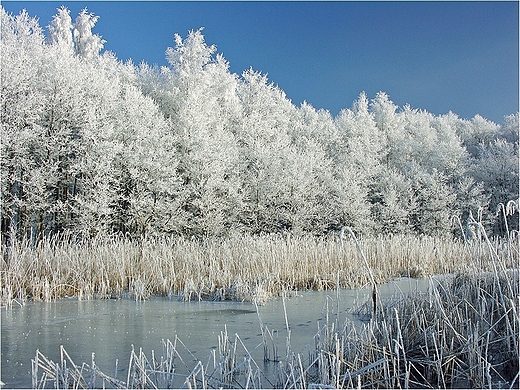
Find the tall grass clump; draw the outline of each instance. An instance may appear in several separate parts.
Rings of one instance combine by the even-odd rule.
[[[479,273],[465,272],[433,282],[428,293],[405,297],[396,301],[386,303],[363,331],[360,337],[364,351],[356,354],[351,341],[345,358],[346,362],[359,361],[350,371],[384,358],[387,372],[381,372],[381,376],[369,380],[375,385],[389,388],[428,385],[439,388],[487,388],[518,386],[518,341],[519,333],[518,298],[518,272],[513,269],[496,273]],[[372,356],[364,361],[360,356]]]
[[[60,362],[53,362],[38,351],[32,361],[32,387],[36,389],[55,388],[55,389],[100,388],[138,389],[151,388],[170,389],[191,388],[273,388],[273,383],[263,373],[238,335],[229,335],[226,328],[218,336],[218,348],[212,350],[206,360],[198,360],[184,343],[176,336],[173,341],[167,339],[162,341],[162,351],[153,351],[147,356],[142,349],[137,350],[132,346],[126,377],[118,376],[117,362],[114,376],[110,375],[100,370],[96,363],[94,353],[90,363],[75,364],[64,348],[60,346]]]
[[[341,331],[335,331],[339,325],[338,320],[326,324],[315,336],[316,344],[314,353],[309,360],[313,368],[307,368],[308,377],[305,381],[337,387],[394,388],[519,388],[519,360],[520,294],[518,242],[511,241],[495,245],[487,237],[481,224],[474,224],[481,237],[471,247],[473,266],[452,274],[430,278],[430,286],[427,293],[416,293],[382,301],[375,313],[368,301],[356,313],[371,320],[360,328],[346,321]],[[491,271],[481,271],[484,248],[491,263]]]
[[[372,280],[360,258],[355,243],[347,239],[341,246],[337,236],[330,236],[321,238],[272,235],[258,236],[245,236],[199,241],[182,238],[150,238],[137,241],[124,237],[78,241],[63,238],[45,239],[34,244],[28,241],[15,242],[7,246],[3,244],[0,265],[2,305],[22,304],[27,299],[48,301],[67,296],[76,296],[81,299],[127,297],[139,300],[155,295],[164,296],[177,296],[184,300],[203,299],[252,301],[260,302],[280,295],[282,291],[316,289],[351,288],[367,284]],[[376,283],[400,276],[422,277],[435,274],[455,272],[462,269],[493,270],[493,259],[488,250],[480,250],[477,245],[471,246],[455,239],[409,236],[373,236],[359,240]],[[508,268],[514,265],[508,261],[508,253],[518,251],[518,243],[504,245],[499,239],[489,243]],[[479,250],[477,262],[473,259]]]

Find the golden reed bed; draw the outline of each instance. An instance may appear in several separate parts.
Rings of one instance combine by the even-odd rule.
[[[81,299],[129,297],[140,300],[154,295],[165,296],[176,295],[185,300],[202,299],[224,299],[260,302],[280,295],[282,291],[313,289],[351,288],[367,284],[372,280],[353,240],[346,237],[341,241],[337,235],[324,238],[267,235],[263,236],[243,236],[219,240],[215,239],[202,242],[193,240],[164,238],[135,241],[125,238],[117,238],[75,243],[68,240],[44,240],[35,245],[24,242],[16,243],[9,247],[2,246],[2,260],[0,264],[2,306],[21,304],[28,299],[48,301],[67,296],[76,296]],[[484,241],[468,243],[456,239],[409,236],[362,237],[359,242],[377,284],[401,275],[416,277],[457,272],[462,270],[493,271],[489,245],[508,269],[518,264],[518,241],[497,240],[492,243]]]

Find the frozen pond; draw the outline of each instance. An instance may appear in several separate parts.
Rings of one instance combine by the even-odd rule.
[[[55,362],[59,361],[60,348],[62,344],[76,364],[90,363],[94,351],[96,363],[102,371],[110,375],[115,375],[115,360],[119,359],[117,377],[126,378],[130,353],[133,344],[138,351],[141,347],[147,356],[155,349],[156,355],[161,355],[163,339],[174,340],[176,334],[198,360],[206,361],[212,351],[218,344],[218,337],[226,325],[229,336],[237,333],[259,365],[263,364],[263,349],[259,316],[264,324],[280,339],[277,341],[281,356],[285,355],[286,326],[282,299],[271,300],[258,308],[258,314],[254,304],[235,302],[186,302],[165,298],[154,298],[144,302],[137,302],[129,299],[80,301],[72,298],[49,303],[29,302],[24,306],[1,310],[1,379],[8,388],[31,388],[31,362],[37,349]],[[291,334],[292,351],[307,353],[320,323],[324,324],[328,306],[329,315],[339,316],[340,324],[348,317],[353,321],[360,321],[352,312],[352,308],[371,299],[371,288],[364,289],[314,292],[300,292],[295,296],[286,298],[285,303]],[[378,287],[381,298],[418,289],[425,291],[429,281],[403,278]]]

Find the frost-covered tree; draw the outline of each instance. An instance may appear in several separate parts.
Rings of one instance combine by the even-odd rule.
[[[74,23],[72,21],[69,10],[65,6],[61,6],[48,27],[48,35],[47,40],[50,45],[58,46],[63,51],[61,55],[74,54],[82,58],[92,58],[98,56],[106,41],[100,36],[91,32],[100,17],[88,12],[86,8],[79,13]]]
[[[471,171],[473,177],[477,181],[482,183],[487,194],[489,194],[489,213],[488,219],[492,225],[494,233],[503,234],[505,227],[502,220],[490,217],[495,214],[500,203],[505,205],[511,200],[517,200],[519,195],[519,166],[518,143],[512,144],[503,139],[497,139],[487,144],[481,144],[478,149],[478,159],[474,161]],[[517,227],[518,216],[510,222],[513,229]]]
[[[392,233],[400,233],[409,234],[413,233],[413,225],[411,222],[411,210],[415,209],[416,205],[416,200],[414,196],[410,180],[397,170],[393,168],[381,170],[375,178],[374,184],[371,189],[370,196],[372,207],[372,214],[375,224],[374,231],[385,234]]]
[[[433,236],[447,235],[451,229],[451,218],[454,214],[453,206],[456,198],[456,195],[448,183],[448,180],[444,174],[435,170],[431,172],[427,172],[417,166],[417,170],[409,175],[411,183],[412,195],[412,204],[409,211],[409,220],[413,227],[413,232]]]
[[[485,211],[487,217],[485,221],[491,232],[499,234],[503,233],[505,228],[503,220],[493,217],[499,204],[506,204],[511,200],[518,199],[518,113],[506,117],[504,125],[500,126],[478,115],[470,120],[459,120],[458,133],[463,141],[463,145],[469,154],[465,174],[466,180],[476,183],[481,189],[481,197],[485,198],[487,202],[480,202]],[[512,216],[510,226],[518,226],[518,219]]]
[[[96,83],[97,75],[76,59],[56,41],[46,46],[42,35],[38,36],[32,47],[28,45],[28,37],[20,34],[21,30],[12,22],[21,16],[1,24],[7,28],[18,38],[8,44],[4,53],[12,49],[18,58],[28,57],[24,63],[10,62],[11,56],[4,56],[6,67],[2,66],[2,76],[16,81],[17,74],[33,78],[30,83],[24,82],[31,90],[31,95],[37,105],[30,105],[24,102],[31,111],[32,124],[26,123],[23,127],[28,136],[21,133],[15,134],[12,142],[5,143],[8,147],[23,139],[20,152],[27,156],[21,169],[24,173],[23,190],[24,194],[18,203],[23,209],[25,222],[22,230],[24,235],[36,236],[53,234],[76,226],[78,213],[76,197],[80,191],[82,172],[80,161],[84,158],[90,145],[91,136],[88,132],[88,125],[92,124],[90,114],[97,104],[95,88],[102,92],[107,87]],[[2,96],[6,97],[12,94],[17,98],[8,106],[13,109],[20,101],[22,86],[5,83]],[[62,8],[60,15],[66,18],[67,12]],[[3,117],[3,125],[7,124],[6,117]],[[1,43],[7,43],[3,38]]]
[[[134,68],[131,64],[123,65],[108,53],[94,63],[73,55],[56,40],[47,40],[48,46],[36,22],[23,13],[15,17],[9,16],[2,10],[2,80],[9,80],[2,83],[2,232],[17,231],[19,236],[30,235],[34,237],[68,231],[80,233],[87,236],[125,231],[136,235],[178,230],[177,205],[176,156],[170,152],[174,147],[161,114],[152,99],[144,97],[137,87]],[[67,17],[67,11],[62,8],[55,20]]]
[[[288,154],[292,153],[290,137],[288,133],[290,117],[290,113],[295,113],[295,108],[280,89],[268,81],[267,76],[249,69],[242,74],[243,81],[240,85],[239,94],[243,112],[243,119],[237,133],[237,139],[240,146],[240,168],[245,205],[240,216],[241,221],[254,233],[265,231],[280,231],[288,228],[290,224],[287,207],[287,199],[290,192],[290,186],[286,179],[286,175]]]
[[[175,36],[176,47],[167,49],[166,56],[171,67],[161,69],[160,83],[152,96],[156,96],[165,116],[169,119],[171,130],[177,137],[176,153],[179,157],[178,173],[182,180],[185,200],[183,210],[187,216],[185,228],[186,233],[198,235],[217,235],[226,234],[234,223],[236,213],[241,207],[241,197],[238,173],[238,149],[234,135],[234,131],[240,112],[236,91],[237,85],[237,77],[229,72],[229,65],[222,55],[214,55],[216,48],[205,43],[201,30],[190,32],[184,41],[179,35]],[[150,78],[150,68],[142,72]]]
[[[73,53],[74,49],[74,45],[73,34],[72,32],[74,27],[72,23],[72,19],[70,15],[70,11],[65,7],[63,6],[58,9],[58,13],[54,15],[51,23],[48,27],[49,34],[47,40],[52,45],[58,45],[67,53]]]
[[[41,71],[44,64],[44,36],[36,18],[31,18],[25,10],[15,16],[7,14],[3,7],[0,7],[0,35],[1,103],[1,176],[1,213],[2,217],[1,228],[3,238],[13,238],[31,234],[31,221],[34,209],[38,207],[38,199],[32,199],[32,189],[30,184],[33,180],[32,171],[39,164],[32,153],[41,149],[43,130],[39,121],[45,101],[45,95],[43,85],[45,81]]]
[[[435,133],[434,145],[431,152],[432,159],[433,161],[429,164],[431,167],[443,172],[454,182],[467,174],[469,155],[463,144],[462,140],[458,134],[458,125],[461,121],[454,113],[449,113],[445,115],[435,116],[429,114],[429,128]]]
[[[519,118],[519,112],[509,115],[504,118],[505,120],[504,124],[501,128],[500,133],[500,137],[504,138],[510,143],[517,146],[516,147],[518,150],[519,134],[520,127]]]
[[[305,185],[310,199],[302,209],[308,214],[315,217],[306,219],[309,221],[306,231],[311,232],[318,235],[331,230],[337,230],[349,222],[345,210],[342,206],[344,192],[342,187],[343,183],[336,169],[339,155],[343,155],[338,137],[339,132],[334,120],[328,111],[315,109],[309,104],[304,102],[299,109],[299,113],[301,125],[300,134],[294,141],[298,144],[304,144],[302,149],[308,156],[308,163],[301,165],[313,170],[313,174],[300,169],[300,173],[313,182]]]
[[[76,52],[77,55],[83,58],[92,58],[98,55],[103,48],[105,41],[98,35],[92,33],[92,29],[95,25],[99,17],[92,14],[93,13],[89,13],[85,7],[80,13],[75,20],[73,32]]]
[[[335,123],[338,129],[337,150],[335,154],[335,162],[337,179],[341,187],[340,196],[343,212],[345,216],[345,224],[355,227],[358,231],[371,232],[373,228],[372,217],[371,219],[369,192],[381,170],[380,161],[384,146],[382,142],[383,138],[380,130],[377,126],[373,113],[369,112],[369,102],[364,91],[353,104],[352,108],[342,110],[336,118]]]
[[[334,122],[334,119],[328,110],[320,109],[316,109],[310,104],[304,101],[299,108],[298,115],[304,129],[299,131],[300,134],[305,134],[305,137],[312,139],[324,146],[329,156],[332,157],[336,150],[335,147],[335,138],[337,134],[337,129]],[[296,132],[295,136],[299,136]],[[294,142],[298,142],[297,138]]]
[[[460,129],[464,128],[466,122],[451,112],[450,113],[432,118],[430,122],[432,127],[435,131],[437,140],[434,148],[435,168],[443,173],[447,179],[447,183],[456,195],[454,202],[451,206],[453,214],[459,216],[462,220],[466,220],[470,213],[476,215],[479,209],[484,209],[488,207],[489,198],[482,183],[476,180],[471,174],[471,156],[465,146],[460,134]],[[455,229],[456,234],[459,234],[459,230]]]
[[[466,180],[469,164],[469,157],[458,134],[460,129],[459,120],[454,114],[437,117],[425,111],[413,109],[407,105],[400,112],[385,94],[379,93],[371,104],[379,128],[386,139],[382,161],[384,162],[382,176],[378,179],[372,191],[375,219],[385,224],[385,219],[389,219],[392,229],[400,230],[392,221],[407,220],[416,232],[422,232],[426,234],[440,234],[450,231],[449,216],[475,210],[485,205],[486,201],[482,193],[482,187],[473,181]],[[393,201],[398,198],[406,200],[399,208]],[[398,209],[401,215],[390,218],[389,213]],[[387,182],[393,178],[398,180],[394,183]],[[401,193],[395,196],[396,189],[400,189]],[[468,198],[468,190],[473,196]],[[442,194],[440,198],[435,193]]]
[[[135,236],[141,236],[168,233],[179,233],[182,222],[182,213],[180,212],[179,181],[176,171],[178,162],[177,157],[172,151],[175,147],[175,141],[169,131],[167,123],[152,99],[143,95],[137,86],[133,64],[123,65],[111,58],[104,58],[102,62],[104,66],[104,86],[110,85],[94,115],[99,115],[99,124],[92,131],[96,132],[96,145],[90,152],[85,161],[85,181],[94,190],[83,194],[80,199],[84,212],[83,226],[90,234],[122,232]]]
[[[328,230],[335,219],[337,213],[336,200],[337,196],[334,192],[332,162],[327,155],[326,142],[334,125],[329,113],[315,111],[313,107],[304,103],[300,109],[296,108],[280,89],[268,80],[267,76],[250,69],[243,72],[239,90],[239,95],[243,111],[242,121],[237,133],[237,139],[240,146],[241,162],[240,167],[244,200],[244,206],[240,215],[240,220],[252,233],[289,231],[295,234],[311,233],[318,234]]]
[[[373,114],[376,125],[381,133],[382,162],[388,167],[393,166],[393,161],[396,157],[396,153],[395,146],[400,144],[403,136],[402,125],[397,112],[398,106],[394,104],[386,93],[382,92],[378,92],[375,98],[370,101],[370,110]]]
[[[475,156],[478,154],[479,144],[486,144],[494,140],[499,133],[500,127],[493,122],[488,120],[477,114],[476,116],[469,121],[464,121],[459,128],[459,135],[463,142],[464,146],[471,156]]]
[[[371,176],[376,175],[379,168],[381,156],[383,152],[383,136],[375,121],[373,113],[369,112],[369,104],[366,94],[363,92],[353,104],[352,108],[342,110],[336,118],[335,123],[339,130],[343,152],[343,156],[339,158],[338,162],[340,164],[349,162],[365,172],[367,182],[371,182]]]
[[[61,7],[49,26],[46,39],[37,21],[24,12],[14,17],[0,10],[1,120],[1,231],[4,238],[39,237],[67,231],[85,237],[123,233],[135,237],[166,234],[182,234],[200,237],[241,233],[286,232],[321,235],[347,224],[362,233],[395,233],[441,235],[450,232],[453,215],[464,217],[484,207],[489,229],[503,235],[503,216],[493,217],[498,207],[518,198],[518,113],[507,117],[502,127],[479,116],[467,121],[452,113],[438,116],[406,106],[400,109],[381,91],[370,101],[363,92],[351,107],[334,118],[325,110],[315,110],[308,102],[297,107],[264,75],[249,69],[240,76],[230,73],[227,61],[205,42],[201,30],[191,31],[185,39],[175,35],[175,46],[165,52],[170,66],[161,68],[120,62],[112,53],[99,54],[105,41],[91,32],[98,18],[83,9],[73,24],[68,9]],[[508,229],[518,229],[518,220],[508,215]]]

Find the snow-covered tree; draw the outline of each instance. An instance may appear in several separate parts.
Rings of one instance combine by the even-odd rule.
[[[303,104],[301,109],[296,108],[280,89],[268,81],[267,76],[250,69],[243,72],[239,92],[243,113],[242,122],[237,134],[241,157],[241,174],[244,197],[244,207],[240,217],[243,225],[248,226],[253,233],[290,231],[296,234],[308,232],[319,234],[330,229],[338,210],[334,192],[332,162],[327,155],[326,140],[333,124],[330,114],[318,112],[308,104]],[[321,123],[318,118],[325,119]]]
[[[12,17],[0,6],[1,136],[1,233],[9,239],[46,236],[68,231],[84,237],[124,233],[136,237],[165,234],[182,234],[200,237],[232,234],[236,232],[291,232],[295,234],[323,234],[347,224],[362,233],[416,233],[436,235],[450,233],[452,215],[465,216],[487,207],[488,225],[495,233],[503,234],[503,220],[493,217],[499,205],[518,198],[518,113],[508,116],[502,127],[477,115],[469,121],[450,113],[438,116],[406,106],[399,109],[383,91],[370,100],[363,92],[349,109],[344,109],[334,119],[327,110],[317,110],[306,102],[298,108],[264,75],[251,69],[238,76],[229,72],[229,64],[214,46],[206,45],[201,30],[191,31],[185,39],[175,35],[175,47],[165,51],[169,66],[160,68],[121,62],[111,53],[99,54],[105,41],[91,32],[98,18],[83,9],[73,24],[68,10],[61,6],[50,24],[47,39],[36,20],[24,12]],[[518,229],[518,220],[508,216],[509,229]]]
[[[383,171],[380,179],[375,182],[372,192],[376,220],[381,221],[380,215],[385,215],[385,219],[395,221],[403,218],[403,213],[416,232],[441,234],[449,231],[449,214],[462,213],[468,214],[471,209],[485,205],[485,197],[480,196],[481,186],[475,185],[464,179],[467,173],[469,157],[457,133],[460,128],[457,117],[453,114],[437,117],[425,111],[413,109],[407,104],[400,112],[385,94],[379,93],[371,104],[379,128],[386,137]],[[406,201],[399,208],[389,200],[397,198],[394,194],[398,188],[401,192],[397,197]],[[390,218],[389,213],[399,209],[400,217],[396,215]],[[470,190],[474,196],[469,203],[466,191]],[[394,184],[387,182],[391,178],[398,179]],[[435,193],[443,194],[441,200]],[[407,183],[406,187],[397,183]],[[449,200],[443,203],[442,199]]]
[[[343,194],[342,181],[336,169],[339,155],[343,155],[342,146],[339,140],[339,131],[330,113],[324,109],[317,110],[305,101],[299,109],[300,125],[299,135],[295,132],[294,143],[303,145],[299,148],[307,155],[308,162],[301,165],[305,170],[300,169],[300,173],[313,182],[304,185],[309,189],[308,194],[309,199],[303,209],[308,215],[313,214],[314,218],[305,218],[309,221],[305,231],[318,235],[331,230],[338,230],[349,221],[342,206]],[[306,169],[311,169],[313,173],[306,172]]]
[[[374,178],[374,184],[371,188],[370,196],[372,207],[372,216],[375,225],[374,228],[376,232],[385,234],[392,233],[404,233],[409,234],[413,233],[413,226],[411,222],[411,211],[416,208],[416,200],[414,196],[410,180],[394,168],[381,170]]]
[[[237,77],[229,72],[229,65],[222,55],[213,56],[217,48],[206,45],[201,30],[190,32],[184,41],[179,35],[175,35],[176,47],[167,49],[166,56],[171,67],[162,69],[160,77],[161,83],[152,95],[156,95],[164,114],[169,120],[171,130],[177,137],[176,151],[179,157],[178,171],[183,183],[185,201],[183,209],[187,216],[185,231],[190,234],[203,235],[218,235],[225,234],[233,224],[241,203],[240,184],[238,174],[238,151],[234,131],[240,112],[236,91],[237,85]],[[150,69],[145,69],[144,73],[150,75]]]
[[[519,134],[520,127],[519,118],[519,112],[509,115],[504,118],[505,120],[504,124],[500,130],[500,137],[506,138],[507,142],[512,144],[516,144],[517,149],[518,148]]]
[[[448,183],[448,180],[444,174],[435,170],[431,172],[426,172],[418,166],[416,171],[412,171],[410,175],[411,181],[411,187],[413,196],[412,201],[413,202],[409,212],[409,219],[413,227],[414,232],[431,236],[447,235],[451,229],[451,218],[454,214],[453,207],[456,195]]]
[[[398,145],[401,143],[403,135],[402,126],[397,112],[398,106],[394,104],[386,93],[382,92],[378,92],[375,98],[370,101],[370,110],[373,114],[376,125],[381,133],[382,141],[381,145],[382,151],[382,163],[386,164],[387,168],[393,165],[393,161],[396,157],[394,156],[396,152],[393,145]]]
[[[178,224],[176,202],[177,180],[175,173],[177,159],[171,151],[174,147],[161,114],[153,101],[138,90],[133,65],[121,65],[112,55],[106,54],[95,62],[86,61],[65,51],[59,40],[47,40],[48,46],[36,22],[23,13],[15,17],[9,16],[2,10],[2,232],[17,230],[19,235],[47,235],[65,231],[74,231],[88,236],[94,234],[109,234],[120,231],[142,234],[177,230]],[[67,11],[62,8],[55,20],[55,26],[59,25],[58,20],[67,16]]]
[[[370,209],[369,193],[372,186],[381,169],[380,160],[384,149],[383,136],[377,126],[373,113],[369,112],[369,102],[364,91],[353,104],[352,108],[342,110],[336,118],[335,123],[338,129],[339,137],[336,142],[338,149],[335,155],[336,175],[341,187],[340,195],[342,199],[342,208],[346,219],[345,223],[363,232],[371,232],[373,227]]]
[[[80,182],[84,190],[77,197],[80,214],[76,228],[87,236],[120,233],[139,236],[179,232],[182,218],[179,208],[179,183],[176,171],[178,160],[173,150],[176,144],[170,133],[165,119],[152,99],[143,95],[137,84],[135,69],[131,63],[123,64],[110,54],[105,54],[95,64],[83,61],[76,62],[88,71],[83,76],[89,86],[83,86],[92,100],[87,111],[88,120],[83,126],[84,133],[89,135],[90,147],[78,164],[82,173]]]
[[[48,27],[49,34],[47,40],[52,45],[58,45],[67,53],[72,54],[74,50],[73,29],[72,19],[70,15],[70,11],[65,7],[63,6],[58,9],[58,13],[54,15],[51,23]]]
[[[99,17],[92,14],[93,13],[89,13],[85,7],[77,17],[74,24],[74,30],[73,30],[76,53],[79,56],[83,58],[92,58],[98,55],[103,48],[106,41],[102,39],[99,35],[92,33],[92,29],[95,25]]]
[[[481,144],[478,149],[478,158],[473,164],[471,172],[476,181],[482,182],[486,191],[489,196],[489,214],[494,214],[499,204],[506,204],[511,200],[517,200],[519,195],[519,166],[518,143],[516,145],[508,142],[504,139],[497,139],[487,144]],[[495,233],[503,233],[504,229],[503,221],[490,218]]]
[[[479,144],[486,144],[494,140],[499,132],[500,127],[493,122],[488,120],[477,114],[476,116],[469,121],[464,121],[462,125],[459,128],[459,135],[463,142],[464,146],[471,156],[475,156],[478,152]]]
[[[279,231],[285,229],[289,223],[283,204],[285,203],[284,195],[288,190],[285,185],[284,174],[285,157],[290,151],[291,140],[288,134],[288,113],[294,108],[280,89],[268,82],[267,76],[249,69],[242,74],[243,80],[240,84],[239,93],[243,114],[241,125],[237,133],[237,138],[240,149],[240,170],[245,204],[240,216],[240,221],[255,233],[263,231]]]
[[[31,18],[25,10],[18,15],[10,15],[0,6],[0,58],[1,80],[1,139],[0,166],[2,220],[1,224],[2,236],[11,239],[25,235],[30,235],[32,210],[37,207],[35,199],[30,199],[32,192],[30,185],[32,178],[32,170],[38,163],[32,154],[42,147],[41,135],[43,131],[39,122],[45,100],[43,84],[45,80],[41,70],[44,65],[44,36],[36,18]]]

